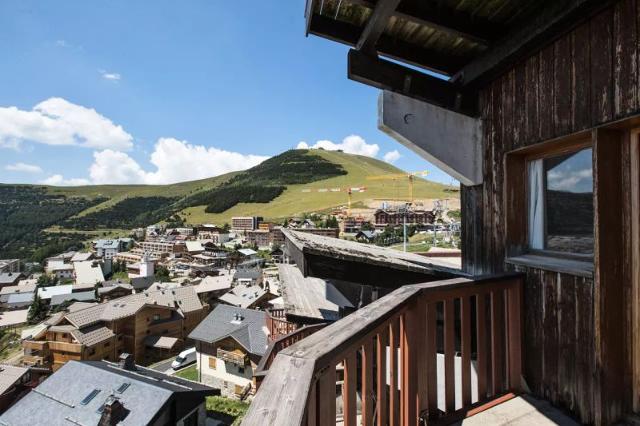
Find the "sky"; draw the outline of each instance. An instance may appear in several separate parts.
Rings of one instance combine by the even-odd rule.
[[[377,129],[377,89],[348,80],[346,71],[347,47],[314,36],[304,37],[304,0],[222,1],[201,0],[169,1],[3,0],[0,5],[0,49],[6,54],[0,72],[0,182],[63,185],[144,183],[161,184],[204,178],[252,166],[287,149],[302,147],[333,149],[376,157],[408,171],[430,170],[429,179],[450,183],[451,178]]]

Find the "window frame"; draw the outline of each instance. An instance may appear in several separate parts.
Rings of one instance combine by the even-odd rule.
[[[590,138],[586,138],[569,144],[559,144],[559,146],[551,146],[545,149],[536,150],[523,156],[524,166],[525,197],[526,215],[525,223],[526,227],[526,242],[525,249],[527,254],[531,254],[550,257],[589,262],[594,261],[594,253],[588,254],[558,251],[545,248],[543,249],[532,248],[530,239],[531,231],[529,228],[529,210],[528,206],[532,195],[529,180],[529,164],[534,161],[538,160],[542,160],[568,154],[574,154],[586,149],[592,149],[592,163],[591,161],[592,172],[595,171],[593,155],[593,144]],[[543,237],[543,242],[546,246],[547,238],[547,211],[545,205],[543,221],[544,222]],[[544,185],[543,192],[546,197],[546,179],[544,179]],[[595,222],[594,224],[594,237],[595,235]],[[594,240],[594,251],[595,253],[595,238]],[[594,210],[595,208],[595,198],[594,200]]]

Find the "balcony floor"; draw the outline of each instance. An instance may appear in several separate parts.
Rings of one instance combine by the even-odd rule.
[[[527,395],[523,395],[512,399],[466,419],[460,422],[453,424],[468,426],[501,425],[533,425],[540,426],[549,425],[576,426],[580,424],[572,419],[546,401],[537,399]]]

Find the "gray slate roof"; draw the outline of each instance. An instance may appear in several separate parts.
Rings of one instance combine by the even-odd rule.
[[[116,364],[104,362],[85,362],[69,361],[54,374],[20,400],[0,417],[0,424],[11,426],[26,425],[70,426],[74,424],[97,425],[101,415],[98,411],[111,395],[116,396],[129,412],[119,425],[148,425],[170,400],[181,394],[191,395],[182,402],[187,406],[177,405],[181,411],[191,410],[202,401],[205,395],[216,394],[215,390],[195,383],[163,375],[141,367],[133,373],[118,368]],[[94,390],[99,391],[95,397],[85,404],[81,402]],[[130,384],[121,394],[116,390],[126,383]],[[180,412],[178,416],[187,414]]]
[[[51,298],[50,305],[55,306],[59,305],[66,301],[70,300],[83,301],[91,301],[95,300],[95,293],[92,289],[91,291],[80,292],[64,294],[53,295]]]
[[[265,312],[240,308],[224,305],[219,305],[190,333],[189,338],[209,343],[213,343],[228,337],[232,338],[245,348],[249,353],[261,356],[265,353],[268,343],[267,339],[266,318]],[[235,320],[235,314],[239,314],[243,318],[240,322]]]

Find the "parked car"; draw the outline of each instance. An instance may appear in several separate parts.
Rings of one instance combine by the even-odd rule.
[[[196,362],[196,351],[195,347],[193,347],[180,352],[171,365],[172,369],[176,370]]]

